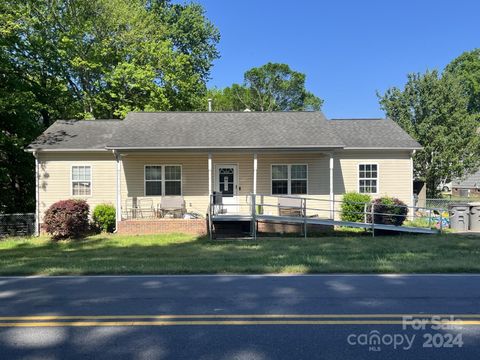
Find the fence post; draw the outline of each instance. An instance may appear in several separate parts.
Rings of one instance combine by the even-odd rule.
[[[304,237],[306,240],[307,236],[307,215],[306,211],[307,207],[306,205],[307,201],[306,197],[304,200],[303,198],[303,206],[304,224]]]
[[[372,204],[371,211],[371,220],[372,228],[371,226],[372,232],[372,237],[375,237],[375,225],[374,216],[375,214],[374,209],[375,205],[372,201],[371,206]]]
[[[440,223],[439,226],[440,234],[444,233],[443,232],[443,216],[442,211],[440,211],[439,218]]]
[[[364,203],[364,222],[365,224],[368,223],[368,215],[367,217],[368,204],[366,203]]]

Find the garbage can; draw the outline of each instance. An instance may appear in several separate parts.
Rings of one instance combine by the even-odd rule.
[[[450,225],[451,229],[458,231],[465,231],[469,230],[469,218],[470,208],[469,204],[463,203],[459,203],[455,204],[449,204],[449,211]]]
[[[470,213],[469,224],[470,230],[480,232],[480,202],[476,202],[474,203],[470,203]]]
[[[223,201],[223,194],[221,192],[213,191],[213,204],[216,205],[221,205]]]

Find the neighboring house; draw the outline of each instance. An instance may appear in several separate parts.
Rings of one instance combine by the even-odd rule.
[[[480,196],[480,170],[475,173],[468,176],[463,179],[457,179],[452,181],[452,195],[465,197],[474,196]]]
[[[345,192],[354,191],[371,194],[375,197],[385,195],[397,197],[409,205],[413,204],[412,153],[421,146],[390,119],[343,119],[327,120],[321,112],[161,112],[157,113],[131,113],[123,120],[57,121],[26,149],[35,154],[38,174],[37,211],[40,221],[45,211],[51,204],[61,199],[74,198],[86,199],[92,208],[99,203],[110,203],[116,206],[118,224],[131,217],[131,208],[142,202],[156,210],[163,197],[183,197],[186,212],[206,215],[209,204],[209,195],[216,191],[223,192],[223,203],[231,203],[230,212],[243,211],[243,205],[248,205],[248,194],[278,195],[282,194],[317,199],[324,211],[315,215],[339,218],[340,199]],[[266,206],[263,211],[267,213],[275,210]]]

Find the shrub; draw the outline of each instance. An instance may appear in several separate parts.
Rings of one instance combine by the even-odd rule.
[[[351,192],[344,194],[341,209],[341,218],[343,221],[358,222],[364,222],[364,216],[365,204],[371,202],[371,196],[367,194],[362,194],[355,192]]]
[[[88,218],[89,210],[89,206],[85,200],[75,199],[69,199],[56,202],[50,206],[45,213],[44,220],[45,231],[50,234],[54,240],[69,238],[78,238],[85,234],[89,229],[89,223]]]
[[[95,225],[103,231],[108,232],[113,232],[115,228],[116,218],[116,210],[114,206],[109,204],[100,204],[95,207],[93,214],[93,220]]]
[[[405,220],[408,213],[408,208],[406,204],[400,200],[396,198],[384,197],[376,199],[368,206],[368,212],[372,212],[372,204],[374,207],[374,222],[379,224],[394,225],[399,226],[403,224]],[[371,215],[368,215],[367,218],[368,222],[371,222]]]

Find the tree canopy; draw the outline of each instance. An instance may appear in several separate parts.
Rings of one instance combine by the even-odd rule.
[[[459,79],[464,88],[469,100],[468,106],[469,112],[479,114],[480,116],[480,47],[471,51],[465,52],[448,64],[445,70],[445,72]]]
[[[272,63],[268,63],[260,67],[253,68],[245,72],[243,84],[233,84],[229,87],[222,89],[213,89],[208,92],[208,97],[213,98],[213,108],[217,111],[240,111],[248,109],[255,111],[288,111],[311,110],[320,110],[324,101],[305,89],[305,74],[293,70],[286,64]]]
[[[34,179],[31,155],[23,154],[23,148],[46,127],[58,118],[123,118],[128,111],[195,110],[204,107],[206,86],[213,60],[219,57],[217,47],[219,32],[205,16],[203,8],[197,4],[174,4],[166,0],[5,0],[0,3],[0,158],[0,209],[13,209],[21,212],[26,201],[17,202],[27,192],[32,200]],[[31,208],[31,200],[26,207]]]
[[[416,152],[414,160],[415,177],[426,181],[428,196],[436,196],[437,187],[442,179],[450,179],[463,176],[478,169],[480,162],[480,142],[477,130],[478,126],[475,116],[468,111],[469,99],[464,94],[460,80],[448,74],[441,76],[436,70],[422,74],[409,74],[407,82],[403,89],[394,87],[387,90],[385,94],[380,95],[380,103],[387,116],[396,122],[423,146],[422,150]]]

